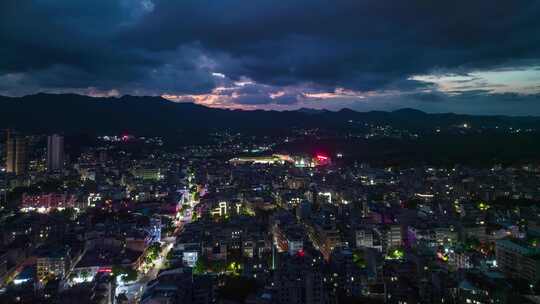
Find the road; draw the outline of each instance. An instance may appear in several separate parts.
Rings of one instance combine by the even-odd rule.
[[[159,271],[165,267],[166,257],[169,252],[172,248],[174,244],[176,237],[169,237],[164,239],[163,238],[162,246],[163,250],[161,251],[160,255],[154,262],[154,266],[148,270],[145,274],[139,274],[138,280],[134,282],[125,284],[119,281],[116,290],[116,294],[117,296],[125,292],[130,303],[138,303],[138,302],[145,291],[147,283],[155,279],[158,275]]]
[[[173,247],[176,241],[177,236],[182,233],[184,226],[184,222],[179,221],[173,235],[162,239],[162,250],[159,257],[154,262],[154,266],[144,274],[139,274],[139,278],[136,282],[125,284],[120,281],[116,289],[116,296],[124,293],[128,296],[129,303],[138,303],[145,291],[148,283],[156,278],[160,270],[165,267],[166,258],[169,252]]]

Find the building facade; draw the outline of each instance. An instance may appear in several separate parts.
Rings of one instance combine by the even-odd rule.
[[[64,139],[61,135],[54,134],[48,137],[47,144],[47,167],[48,171],[62,171],[64,164]]]

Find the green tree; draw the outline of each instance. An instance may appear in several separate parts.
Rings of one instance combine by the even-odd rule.
[[[137,271],[131,268],[127,268],[125,274],[127,275],[122,279],[127,282],[134,281],[137,279],[138,275]]]
[[[133,269],[130,267],[125,267],[118,265],[114,265],[112,268],[112,274],[115,278],[119,276],[121,277],[124,282],[128,282],[137,280],[138,275],[137,271]]]
[[[157,259],[158,258],[161,251],[161,244],[156,242],[155,242],[148,247],[146,256],[147,262],[151,263]]]
[[[207,272],[208,268],[208,261],[206,256],[200,256],[197,260],[197,261],[193,269],[193,273],[196,275],[199,275],[204,274]]]
[[[89,276],[89,272],[87,270],[84,270],[81,272],[81,276],[83,280],[87,280],[87,279]]]
[[[233,261],[228,264],[226,269],[228,273],[229,273],[234,276],[239,276],[242,268],[240,263]]]
[[[367,265],[367,261],[366,261],[364,252],[360,250],[355,250],[353,253],[353,262],[357,267],[362,269],[366,267]]]
[[[211,264],[211,268],[213,272],[222,272],[226,271],[227,267],[227,263],[224,261],[213,261]]]
[[[400,260],[404,258],[404,252],[403,248],[397,247],[393,248],[390,248],[387,252],[386,259],[395,260]]]

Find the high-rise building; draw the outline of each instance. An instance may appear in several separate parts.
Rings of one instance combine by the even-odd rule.
[[[15,139],[13,138],[11,133],[9,129],[5,132],[7,133],[6,138],[6,171],[9,173],[14,173],[15,171]]]
[[[70,253],[70,248],[46,248],[37,253],[38,256],[36,262],[36,271],[38,279],[42,282],[51,278],[64,279],[69,269],[70,265],[70,261],[69,257]]]
[[[312,256],[308,253],[303,252],[293,256],[287,255],[281,255],[279,259],[279,264],[277,269],[274,273],[274,281],[277,292],[276,299],[276,303],[281,304],[317,304],[328,303],[329,290],[326,288],[322,270],[319,263],[312,262],[322,257]]]
[[[50,171],[59,171],[63,169],[64,161],[64,139],[61,135],[54,134],[48,137],[47,146],[47,169]]]
[[[537,282],[540,278],[540,249],[522,240],[508,239],[497,240],[495,251],[496,255],[496,259],[499,269],[509,277],[514,278],[519,278],[524,279],[530,282]]]
[[[26,140],[23,136],[19,136],[14,134],[9,130],[7,131],[6,154],[6,171],[9,173],[14,173],[17,175],[21,175],[25,173],[27,168],[26,155],[26,148],[27,144]]]

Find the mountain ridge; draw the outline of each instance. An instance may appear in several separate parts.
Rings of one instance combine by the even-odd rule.
[[[0,107],[3,113],[0,122],[0,128],[13,128],[28,132],[76,132],[105,133],[127,131],[145,134],[171,134],[179,131],[194,130],[203,132],[216,129],[281,130],[297,127],[316,127],[340,129],[363,124],[389,125],[412,130],[428,130],[439,127],[446,128],[466,123],[489,128],[502,127],[531,128],[540,129],[540,117],[528,116],[483,116],[449,113],[427,113],[416,109],[406,108],[388,112],[384,111],[359,112],[346,108],[337,111],[310,109],[302,109],[287,111],[261,111],[212,108],[190,102],[174,102],[159,96],[136,96],[126,95],[119,97],[96,97],[74,94],[58,94],[39,93],[20,97],[0,96]]]

